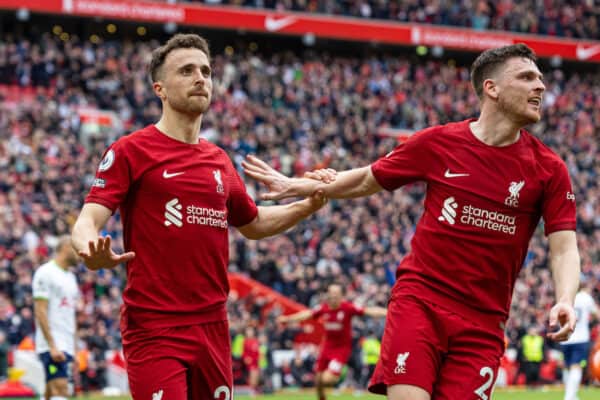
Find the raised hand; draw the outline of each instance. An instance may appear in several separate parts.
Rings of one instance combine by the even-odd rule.
[[[242,163],[245,174],[260,182],[266,186],[269,191],[260,195],[263,200],[279,200],[284,198],[296,196],[297,195],[290,192],[292,179],[285,176],[274,169],[260,159],[249,154]]]
[[[127,252],[123,254],[116,254],[111,248],[111,239],[109,235],[105,237],[99,237],[96,243],[92,241],[88,241],[89,248],[89,252],[81,251],[78,252],[79,256],[81,257],[88,268],[92,270],[97,270],[103,268],[113,268],[119,264],[132,260],[135,256],[135,252]]]
[[[551,332],[547,334],[548,338],[555,341],[566,341],[572,333],[574,331],[577,317],[573,306],[565,302],[559,302],[553,306],[550,312],[549,321],[550,328],[559,327],[559,330],[555,332]]]

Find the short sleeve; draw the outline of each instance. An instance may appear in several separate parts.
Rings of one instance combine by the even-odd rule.
[[[352,314],[355,315],[361,316],[364,315],[365,311],[364,307],[359,306],[353,303],[350,303],[351,305]]]
[[[230,169],[228,173],[230,176],[230,183],[231,187],[227,203],[228,213],[228,222],[233,226],[237,227],[246,225],[254,220],[258,213],[258,209],[253,199],[248,194],[245,186],[241,178],[230,162],[229,161]]]
[[[46,273],[46,269],[40,267],[36,272],[33,277],[32,286],[32,293],[34,299],[49,299],[50,293],[50,276]]]
[[[316,306],[311,309],[313,318],[317,318],[321,316],[322,315],[324,311],[323,306],[322,304]]]
[[[425,130],[414,134],[388,154],[374,162],[371,166],[371,170],[378,183],[386,190],[392,191],[406,184],[426,179],[427,166],[431,164],[431,151],[429,145],[431,134],[429,130]]]
[[[548,235],[554,232],[564,230],[576,230],[576,207],[575,198],[566,166],[563,161],[557,161],[556,165],[553,169],[553,173],[548,181],[547,181],[542,202],[542,215],[544,222],[545,230],[545,234]]]
[[[90,191],[84,203],[98,203],[108,208],[114,213],[127,196],[131,183],[131,169],[125,149],[123,141],[117,141],[106,150],[100,163],[93,183]]]

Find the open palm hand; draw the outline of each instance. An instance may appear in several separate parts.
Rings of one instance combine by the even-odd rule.
[[[89,248],[88,252],[81,251],[78,253],[88,268],[92,270],[97,270],[103,268],[113,268],[119,264],[132,260],[135,256],[135,252],[127,252],[123,254],[116,254],[111,248],[111,239],[109,235],[105,237],[99,237],[96,243],[92,241],[88,242]]]

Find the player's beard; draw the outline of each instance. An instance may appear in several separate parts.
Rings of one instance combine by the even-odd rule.
[[[538,122],[540,119],[540,111],[537,113],[530,109],[530,105],[527,97],[523,97],[519,95],[504,94],[506,95],[500,95],[498,99],[498,105],[499,111],[507,117],[516,122],[521,127]]]
[[[169,99],[169,103],[172,109],[180,113],[188,115],[199,115],[203,114],[208,110],[210,103],[211,98],[209,94],[207,97],[197,96],[183,96]]]

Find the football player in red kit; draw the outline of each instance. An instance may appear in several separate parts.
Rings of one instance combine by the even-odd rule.
[[[245,330],[244,342],[242,355],[242,359],[248,373],[248,385],[250,386],[253,395],[257,393],[258,387],[260,380],[260,344],[256,334],[255,328],[249,325]]]
[[[278,321],[283,323],[301,321],[311,318],[317,318],[322,317],[325,333],[320,349],[316,365],[316,374],[315,378],[318,398],[325,399],[325,388],[336,384],[344,367],[352,353],[352,317],[366,315],[372,317],[386,317],[386,309],[381,307],[360,307],[348,301],[343,301],[343,291],[341,285],[333,284],[328,287],[327,296],[327,301],[311,309],[298,312],[294,314],[279,317]]]
[[[556,301],[549,314],[550,339],[564,341],[572,334],[576,319],[573,303],[579,282],[579,257],[576,241],[575,198],[565,163],[538,139],[523,128],[539,120],[545,86],[533,52],[523,43],[484,51],[472,65],[472,84],[480,100],[481,112],[478,118],[429,128],[416,133],[388,154],[368,166],[334,174],[316,170],[311,179],[286,177],[251,155],[244,164],[247,174],[268,186],[264,199],[277,199],[306,195],[321,189],[328,198],[354,198],[370,195],[384,189],[391,191],[411,182],[425,181],[427,185],[424,212],[417,225],[410,251],[399,266],[389,305],[380,358],[369,390],[387,395],[390,400],[484,400],[490,398],[503,349],[504,324],[508,316],[514,284],[527,253],[528,243],[542,217],[549,244],[550,264],[555,283]]]
[[[72,232],[73,245],[89,269],[112,268],[121,263],[127,263],[127,284],[123,294],[124,303],[121,318],[122,339],[131,392],[134,399],[164,398],[169,400],[208,399],[229,400],[232,396],[232,375],[230,341],[225,303],[229,289],[227,276],[228,258],[228,228],[234,226],[247,238],[257,239],[283,232],[324,205],[324,197],[317,195],[283,206],[257,207],[247,193],[243,182],[224,150],[199,137],[203,114],[208,110],[212,94],[212,74],[208,43],[197,34],[176,35],[153,52],[149,69],[155,94],[162,100],[162,116],[157,123],[122,137],[107,149],[99,166],[96,177]],[[99,237],[99,232],[118,208],[122,215],[125,253],[117,255],[111,248],[111,237]]]

